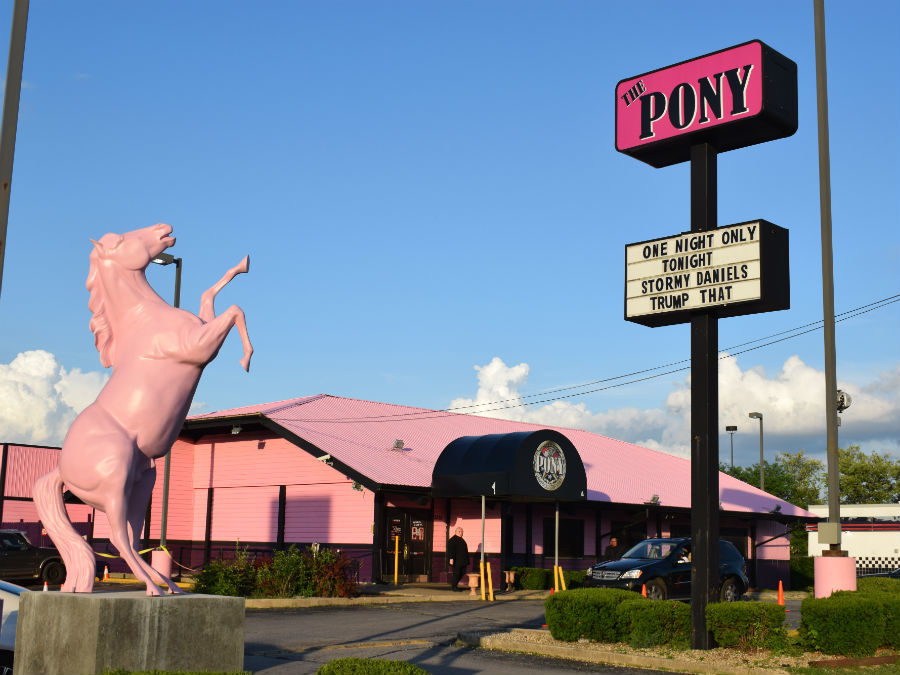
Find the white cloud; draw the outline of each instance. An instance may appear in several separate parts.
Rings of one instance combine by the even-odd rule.
[[[53,355],[43,350],[31,350],[19,354],[8,364],[0,364],[0,440],[13,443],[60,445],[68,428],[79,412],[92,402],[108,379],[108,375],[103,372],[84,372],[76,368],[68,371],[60,365]]]
[[[690,376],[676,384],[659,406],[645,409],[630,407],[593,413],[585,403],[561,400],[535,407],[522,405],[528,401],[520,392],[527,382],[530,367],[525,362],[510,368],[497,356],[487,366],[477,366],[479,387],[474,399],[457,398],[449,406],[462,412],[590,431],[680,456],[690,456]],[[738,435],[756,441],[759,422],[747,418],[750,411],[762,412],[766,445],[773,455],[779,451],[807,450],[810,455],[824,451],[825,427],[824,373],[807,365],[797,356],[790,356],[775,376],[769,377],[760,366],[742,370],[736,357],[726,356],[719,364],[719,419],[723,434],[726,423],[738,425]],[[900,368],[882,373],[872,382],[860,383],[839,380],[838,386],[851,395],[854,404],[841,416],[840,445],[858,444],[869,450],[897,452],[900,448]]]

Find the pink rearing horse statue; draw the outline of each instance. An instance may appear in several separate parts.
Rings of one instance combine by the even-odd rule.
[[[249,271],[249,258],[228,271],[220,281],[202,294],[199,316],[171,307],[149,286],[144,273],[151,260],[175,242],[170,225],[160,224],[119,235],[107,234],[94,244],[86,286],[90,293],[91,327],[103,367],[112,367],[112,374],[95,401],[76,417],[65,438],[58,467],[35,482],[34,498],[41,521],[60,552],[68,572],[61,591],[92,592],[95,574],[94,549],[74,530],[63,504],[63,490],[68,490],[87,504],[107,514],[111,541],[136,577],[147,585],[147,595],[160,595],[159,583],[168,586],[168,593],[179,593],[181,589],[139,557],[138,546],[146,510],[156,478],[155,460],[167,454],[181,429],[204,367],[215,358],[232,326],[238,327],[243,347],[242,367],[248,371],[252,352],[242,309],[233,305],[216,317],[214,306],[215,295],[238,274]]]

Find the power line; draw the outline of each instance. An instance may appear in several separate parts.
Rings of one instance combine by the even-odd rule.
[[[458,411],[478,408],[473,414],[478,414],[547,403],[595,393],[642,382],[689,370],[689,358],[577,385],[556,388],[513,398],[472,404],[444,409],[351,418],[311,419],[295,419],[283,417],[271,417],[276,421],[280,419],[301,422],[328,422],[341,423],[398,421],[414,419],[427,419],[462,414]],[[817,320],[806,324],[741,343],[720,350],[720,360],[736,356],[786,341],[820,330],[824,324],[824,320]],[[835,315],[835,323],[839,323],[885,307],[900,301],[900,294],[895,294]],[[576,389],[580,390],[604,383],[613,383],[602,387],[531,401],[526,400]],[[741,347],[755,345],[738,351],[731,351]],[[655,373],[642,377],[634,376]],[[484,406],[497,406],[488,409]]]

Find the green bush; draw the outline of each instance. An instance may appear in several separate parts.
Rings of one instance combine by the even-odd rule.
[[[764,648],[776,651],[783,651],[789,645],[785,626],[785,606],[770,603],[756,602],[731,602],[729,603],[710,603],[706,609],[707,627],[720,647],[734,647],[744,650]]]
[[[895,579],[884,577],[862,577],[857,580],[857,590],[862,593],[889,594],[900,594],[900,579]]]
[[[813,650],[817,649],[825,653],[848,656],[870,656],[885,643],[885,633],[886,619],[881,601],[876,597],[856,592],[838,592],[827,598],[808,598],[801,604],[801,620],[800,633],[804,646]]]
[[[316,675],[428,675],[428,671],[418,666],[402,661],[348,657],[334,660],[322,666],[316,671]]]
[[[572,570],[572,571],[563,571],[566,589],[571,589],[580,588],[583,586],[585,575],[585,571],[582,570],[578,571]]]
[[[643,598],[625,600],[619,604],[617,609],[620,632],[632,647],[649,647],[666,644],[678,649],[687,649],[690,643],[691,627],[690,605],[674,601],[651,601]]]
[[[792,557],[790,560],[790,588],[796,590],[811,590],[814,586],[814,557],[803,556],[801,557]]]
[[[199,573],[193,590],[198,593],[250,597],[350,597],[357,594],[357,585],[353,578],[353,561],[335,551],[324,549],[317,551],[310,549],[302,551],[292,545],[287,551],[276,551],[273,559],[252,561],[246,550],[236,550],[234,560],[230,561],[216,560],[211,562]]]
[[[512,567],[511,569],[516,571],[516,587],[525,590],[546,590],[552,587],[553,583],[553,570],[549,569],[528,567]]]
[[[553,569],[514,566],[510,569],[516,572],[516,588],[526,590],[549,590],[554,586]],[[563,572],[566,589],[579,588],[583,586],[585,574],[584,570],[564,570]]]
[[[255,593],[263,597],[281,597],[310,596],[314,595],[313,588],[314,569],[310,562],[309,554],[301,551],[293,545],[286,550],[280,550],[275,552],[273,560],[258,571]]]
[[[600,642],[617,642],[622,638],[622,634],[616,609],[620,603],[638,597],[634,592],[618,589],[593,589],[587,588],[556,593],[545,600],[545,617],[551,634],[555,639],[572,642],[582,638]]]
[[[256,587],[258,568],[245,549],[236,548],[234,560],[226,561],[221,559],[212,561],[197,574],[193,592],[227,596],[241,596],[248,597],[252,595]]]

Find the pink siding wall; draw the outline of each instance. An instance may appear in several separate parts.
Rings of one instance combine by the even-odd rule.
[[[464,538],[471,553],[481,551],[481,501],[471,500],[454,499],[452,503],[451,518],[451,532],[458,526],[464,529]],[[499,553],[501,548],[501,525],[500,512],[499,508],[486,510],[485,529],[485,551]],[[444,551],[443,536],[441,536],[440,541],[434,540],[434,551]]]
[[[446,515],[447,499],[435,499],[434,504],[434,515],[432,535],[432,549],[434,553],[443,552],[446,550],[447,529]],[[451,537],[454,532],[450,532]]]
[[[372,492],[353,490],[351,480],[324,462],[317,460],[285,439],[248,437],[221,436],[209,437],[192,447],[194,464],[191,482],[193,492],[191,538],[202,541],[205,534],[207,487],[214,487],[212,540],[273,541],[277,539],[279,485],[286,485],[285,541],[371,545],[374,508]]]
[[[277,539],[278,486],[253,487],[235,487],[215,489],[213,505],[212,539],[222,541],[250,541],[273,542]]]
[[[371,544],[373,533],[374,502],[372,493],[367,490],[361,492],[352,489],[349,481],[335,484],[307,485],[291,485],[286,488],[285,542],[350,543]]]
[[[194,511],[193,496],[193,464],[194,446],[186,442],[178,440],[174,445],[171,454],[172,467],[170,473],[170,481],[166,540],[190,540],[192,536],[192,519]],[[166,459],[157,461],[157,477],[151,501],[151,521],[150,536],[155,539],[160,536],[165,465]]]
[[[33,485],[36,479],[50,471],[58,465],[60,450],[56,448],[49,448],[8,445],[8,464],[6,478],[6,489],[5,493],[7,497],[31,497]]]
[[[790,546],[789,537],[785,526],[774,521],[758,521],[756,532],[756,539],[758,543],[778,535],[782,535],[771,541],[761,544],[756,547],[756,558],[760,559],[775,560],[790,560]]]

